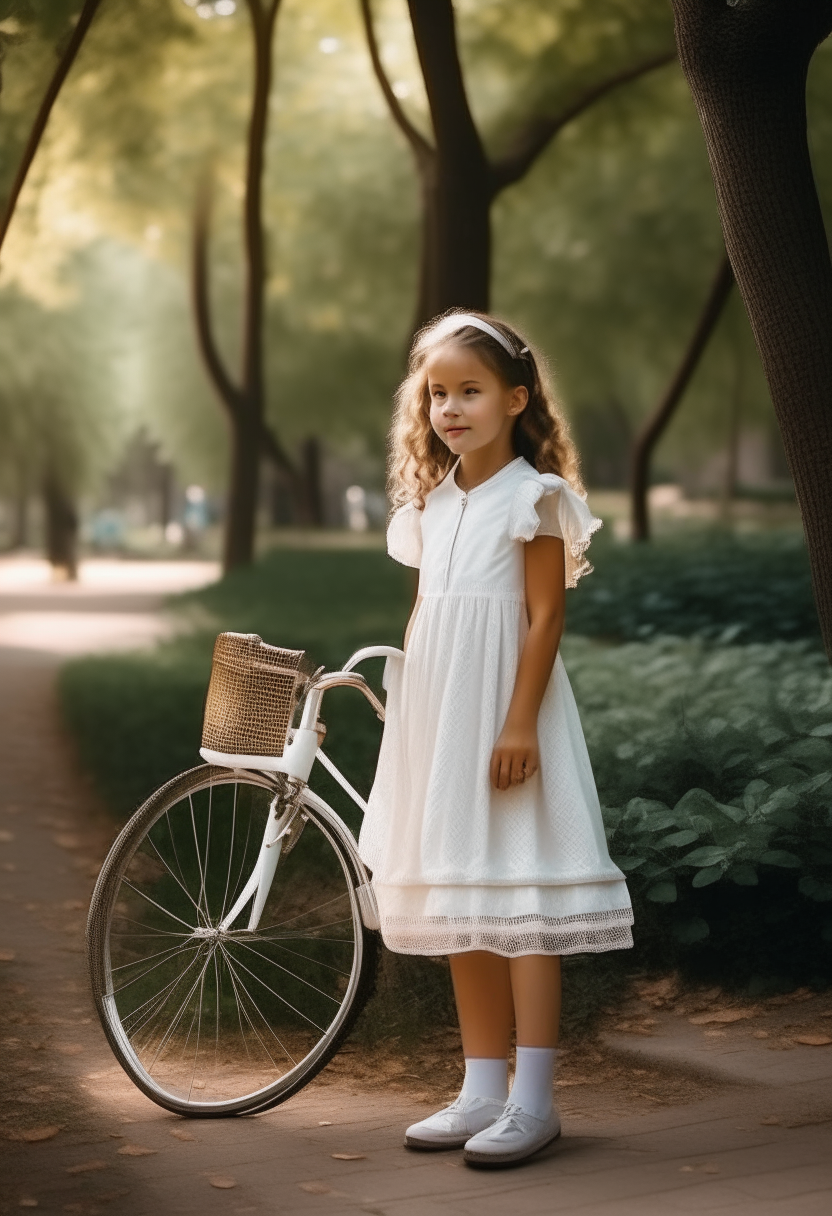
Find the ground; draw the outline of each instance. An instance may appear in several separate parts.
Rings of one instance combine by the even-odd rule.
[[[730,998],[718,990],[686,990],[674,976],[640,977],[626,1005],[608,1009],[598,1039],[569,1046],[561,1060],[557,1092],[565,1133],[554,1147],[520,1169],[486,1174],[464,1167],[459,1154],[417,1154],[402,1149],[402,1130],[453,1095],[461,1075],[458,1036],[451,1030],[405,1052],[396,1042],[374,1051],[350,1044],[303,1094],[255,1119],[188,1121],[172,1116],[143,1097],[115,1064],[97,1023],[86,980],[83,931],[91,884],[116,829],[77,764],[56,710],[55,677],[62,655],[98,645],[133,644],[159,636],[159,595],[170,588],[147,574],[91,568],[80,588],[54,588],[24,579],[22,566],[0,566],[0,1056],[6,1099],[0,1112],[0,1210],[122,1214],[360,1212],[407,1216],[561,1213],[657,1216],[678,1212],[803,1216],[829,1211],[832,1200],[832,998],[805,991],[755,1002]],[[196,567],[183,570],[181,579],[197,579]]]

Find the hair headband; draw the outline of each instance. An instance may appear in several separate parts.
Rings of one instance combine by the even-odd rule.
[[[443,337],[448,336],[466,326],[472,326],[483,332],[498,342],[513,359],[528,352],[528,347],[524,347],[517,353],[506,337],[491,324],[472,314],[459,313],[450,315],[439,322],[431,332],[432,336]]]

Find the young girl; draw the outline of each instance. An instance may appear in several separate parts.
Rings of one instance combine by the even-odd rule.
[[[377,774],[360,838],[361,855],[372,871],[384,942],[393,952],[449,956],[466,1065],[463,1090],[452,1106],[406,1129],[405,1145],[418,1149],[464,1148],[465,1160],[474,1165],[505,1165],[523,1160],[559,1136],[560,1122],[552,1100],[560,1007],[560,955],[631,947],[632,910],[622,873],[609,859],[596,789],[573,695],[558,650],[564,620],[565,590],[592,569],[584,554],[598,526],[586,505],[567,429],[527,342],[505,323],[474,313],[455,312],[426,327],[416,339],[392,426],[391,489],[396,510],[388,528],[388,551],[395,560],[420,569],[419,591],[405,639],[405,659],[389,680],[387,715]],[[515,1076],[508,1094],[507,1060],[513,1024],[517,1043]]]

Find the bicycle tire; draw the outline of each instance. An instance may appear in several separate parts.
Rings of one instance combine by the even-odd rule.
[[[165,1109],[190,1117],[222,1117],[258,1113],[284,1102],[316,1076],[338,1050],[374,989],[379,935],[363,925],[356,889],[366,879],[356,866],[353,841],[337,816],[306,791],[300,801],[305,822],[298,841],[282,854],[263,921],[287,911],[294,914],[252,935],[240,928],[220,933],[216,927],[250,872],[277,783],[271,776],[201,765],[174,778],[153,794],[128,821],[106,858],[92,896],[87,925],[88,962],[94,999],[104,1032],[119,1063],[142,1092]],[[167,1028],[169,991],[176,1002],[193,979],[193,984]],[[208,1035],[202,1036],[203,1015],[215,1025],[213,1066]],[[269,1032],[292,1064],[277,1063],[272,1052],[278,1054]],[[224,879],[216,858],[225,866],[225,891],[220,905],[218,892]],[[249,818],[245,843],[240,847],[246,806]],[[193,847],[189,844],[188,814],[193,828]],[[344,912],[342,919],[318,922]],[[256,987],[259,1005],[248,990]]]

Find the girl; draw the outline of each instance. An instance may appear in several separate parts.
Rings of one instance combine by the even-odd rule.
[[[389,680],[387,717],[376,778],[360,838],[360,854],[372,871],[384,942],[393,952],[449,956],[466,1065],[463,1090],[452,1106],[406,1129],[405,1145],[418,1149],[464,1148],[465,1160],[474,1165],[505,1165],[523,1160],[559,1136],[560,1124],[552,1099],[560,1004],[560,955],[630,947],[632,912],[623,873],[609,859],[598,798],[573,695],[558,650],[564,620],[565,590],[592,569],[584,554],[599,523],[586,506],[567,429],[527,342],[503,322],[474,313],[453,312],[428,326],[415,339],[407,378],[399,389],[391,439],[391,491],[395,510],[388,529],[388,551],[395,560],[420,569],[419,591],[405,638],[405,658]],[[516,1026],[516,1068],[510,1095],[506,1083],[511,1025]]]

